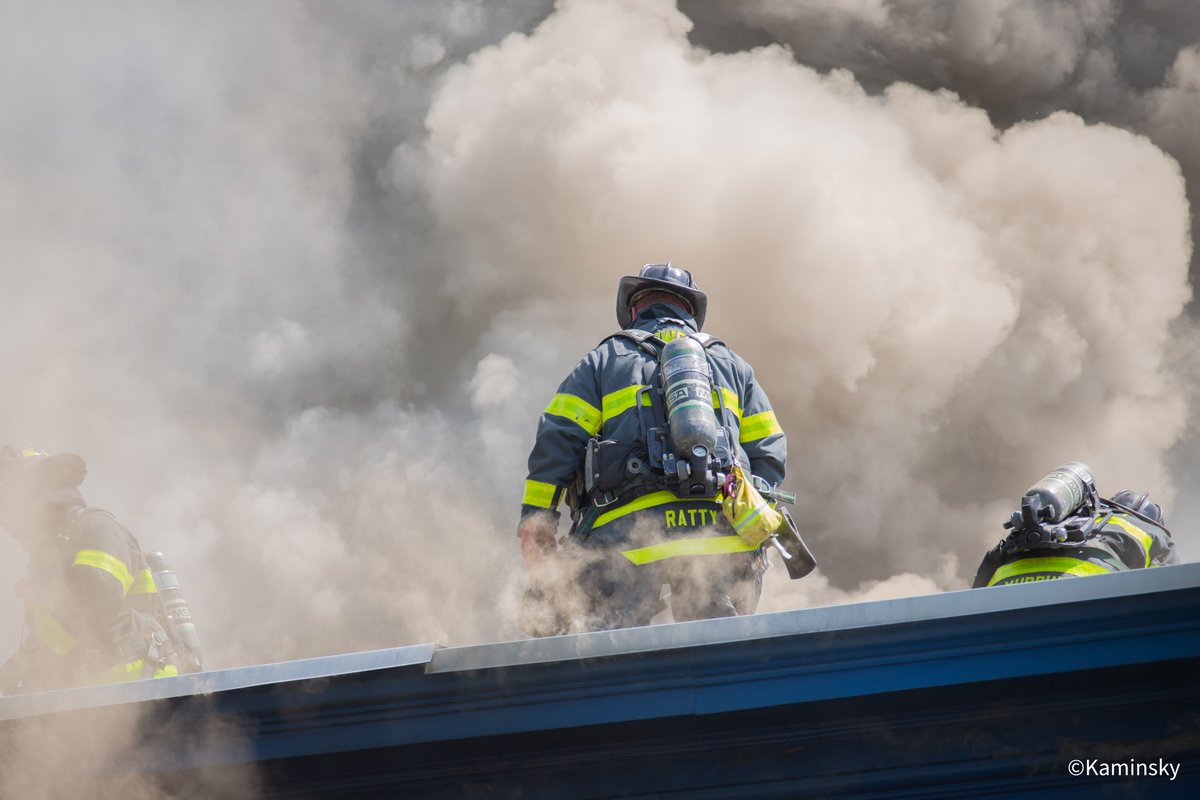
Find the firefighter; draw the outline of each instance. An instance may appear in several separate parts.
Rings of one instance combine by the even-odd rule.
[[[974,588],[1008,585],[1155,567],[1180,563],[1160,506],[1150,501],[1148,494],[1123,489],[1107,501],[1097,495],[1085,465],[1072,462],[1059,468],[1027,493],[1027,499],[1040,486],[1064,477],[1071,482],[1076,474],[1084,478],[1078,485],[1083,488],[1079,505],[1051,523],[1032,524],[1019,522],[1020,514],[1013,514],[1012,533],[984,556],[973,584]],[[1053,512],[1029,516],[1054,517]]]
[[[637,275],[620,279],[615,313],[622,331],[607,338],[587,354],[560,386],[540,418],[525,483],[518,535],[533,587],[527,598],[525,630],[534,635],[565,632],[573,617],[578,628],[594,630],[644,625],[661,609],[660,590],[669,584],[671,610],[676,621],[753,613],[758,603],[765,560],[735,535],[714,495],[682,497],[665,486],[665,475],[648,469],[647,419],[652,418],[649,395],[640,391],[655,379],[662,346],[679,336],[690,336],[702,342],[711,372],[711,400],[720,425],[728,426],[738,461],[772,486],[785,478],[786,438],[750,365],[722,343],[702,332],[708,300],[687,270],[668,264],[646,264]],[[581,470],[590,446],[607,476],[589,492]],[[566,498],[574,521],[568,538],[558,541],[559,505]],[[557,595],[548,588],[557,583]]]
[[[172,646],[164,629],[154,618],[157,588],[147,561],[132,534],[108,512],[87,507],[78,488],[87,470],[78,454],[51,454],[30,447],[4,447],[0,449],[0,525],[16,538],[30,558],[29,575],[19,583],[17,593],[26,608],[25,633],[19,651],[0,668],[0,691],[7,694],[177,675]]]

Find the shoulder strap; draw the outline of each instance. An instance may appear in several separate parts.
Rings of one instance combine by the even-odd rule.
[[[102,515],[107,517],[119,525],[121,524],[114,514],[106,510],[96,507],[87,506],[77,509],[74,513],[74,524],[78,524],[85,515],[94,513]]]
[[[601,344],[613,338],[622,338],[627,339],[644,348],[650,350],[657,355],[664,342],[652,332],[638,329],[627,329],[611,334],[599,343]],[[705,332],[688,332],[688,336],[702,345],[706,350],[717,344],[725,345],[722,340]]]
[[[688,335],[692,338],[700,343],[706,350],[717,344],[725,344],[722,340],[705,332],[688,333]]]
[[[623,338],[631,341],[638,346],[646,350],[657,358],[659,353],[659,349],[664,344],[661,340],[656,338],[652,332],[636,329],[627,329],[611,334],[601,341],[601,345],[610,340],[616,338]]]
[[[73,516],[69,523],[69,532],[72,534],[77,530],[84,517],[90,514],[97,514],[106,517],[110,520],[126,533],[132,536],[128,529],[112,512],[96,507],[87,506],[73,511]]]
[[[111,512],[97,507],[86,506],[75,511],[65,531],[69,540],[74,535],[85,516],[89,514],[98,514],[106,517],[114,523],[131,541],[136,552],[142,553],[141,545],[130,529],[126,526]]]

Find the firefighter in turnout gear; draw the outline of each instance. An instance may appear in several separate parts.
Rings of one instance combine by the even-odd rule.
[[[676,456],[647,438],[664,419],[663,395],[649,391],[660,379],[662,349],[681,337],[689,337],[693,372],[710,374],[701,380],[690,378],[678,384],[691,392],[702,391],[705,415],[710,402],[717,426],[726,427],[727,454],[767,484],[776,486],[785,478],[786,438],[750,365],[720,341],[701,332],[708,302],[688,271],[669,264],[651,264],[620,281],[615,312],[622,331],[608,337],[586,355],[563,382],[540,417],[524,490],[519,536],[533,586],[527,600],[524,627],[532,636],[566,632],[572,620],[585,631],[644,625],[661,609],[660,590],[669,584],[671,610],[676,621],[753,613],[758,603],[765,561],[756,547],[741,540],[723,516],[718,487],[695,478],[701,473],[684,465],[691,452]],[[559,505],[566,500],[574,521],[569,536],[558,541]],[[677,424],[672,422],[671,439],[681,438]],[[670,410],[672,421],[683,404],[677,403]]]
[[[16,538],[30,556],[29,575],[19,583],[17,593],[26,606],[25,633],[19,651],[0,668],[0,691],[7,694],[177,675],[174,651],[164,628],[156,621],[157,588],[147,561],[132,534],[108,512],[87,507],[77,487],[87,473],[83,460],[75,454],[50,455],[35,448],[0,448],[0,525]]]
[[[1069,462],[1057,468],[1032,487],[1022,499],[1022,509],[1005,525],[1013,531],[984,557],[977,572],[973,587],[1000,586],[1161,566],[1180,563],[1169,531],[1165,526],[1161,507],[1150,501],[1147,494],[1124,489],[1109,499],[1099,498],[1088,466],[1078,462]]]

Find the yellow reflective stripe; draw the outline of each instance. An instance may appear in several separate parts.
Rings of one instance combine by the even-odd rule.
[[[133,661],[118,665],[102,672],[95,680],[93,684],[103,684],[123,682],[138,680],[144,677],[145,663],[143,659],[138,659]]]
[[[1153,545],[1153,538],[1144,530],[1123,518],[1114,516],[1109,519],[1108,524],[1114,524],[1121,528],[1141,544],[1145,552],[1145,566],[1149,568],[1151,560],[1151,549]]]
[[[144,679],[146,666],[144,659],[137,659],[108,669],[98,675],[90,684],[94,685],[127,682]],[[178,670],[176,666],[171,664],[156,668],[154,673],[153,678],[173,677],[178,675]]]
[[[736,534],[716,537],[679,539],[655,545],[623,551],[622,554],[632,563],[639,566],[669,558],[683,556],[716,555],[752,551],[758,547],[746,543]]]
[[[606,422],[617,417],[622,413],[634,407],[637,401],[637,392],[648,387],[636,384],[604,396],[602,400],[602,419]],[[643,395],[642,406],[651,406],[649,393]]]
[[[127,594],[134,582],[134,578],[125,563],[113,556],[102,551],[90,549],[83,549],[76,553],[73,566],[79,565],[92,567],[110,574],[120,582],[123,588],[123,592]]]
[[[593,524],[593,528],[597,528],[626,515],[653,507],[670,503],[686,502],[691,503],[717,503],[716,497],[700,498],[680,498],[671,492],[663,490],[644,495],[615,509],[600,515]]]
[[[555,395],[543,413],[562,417],[574,422],[591,435],[595,435],[599,431],[602,420],[601,412],[583,399],[573,395],[560,393]]]
[[[56,619],[46,606],[40,606],[34,610],[34,628],[36,636],[44,643],[57,655],[61,656],[67,654],[77,646],[77,642],[74,638]]]
[[[772,410],[744,417],[741,422],[739,438],[740,443],[746,443],[758,440],[774,434],[779,434],[783,432]]]
[[[738,533],[744,532],[745,528],[759,518],[762,513],[770,507],[764,501],[757,504],[749,515],[743,517],[738,523],[733,526]]]
[[[615,418],[636,405],[638,392],[648,387],[639,384],[630,386],[604,396],[602,400],[602,420],[606,422]],[[739,399],[736,393],[724,387],[712,390],[712,405],[714,409],[720,409],[717,391],[719,390],[726,408],[740,420],[742,413]],[[642,396],[641,405],[649,407],[652,403],[648,393]]]
[[[157,589],[152,572],[148,569],[143,569],[138,572],[130,590],[130,594],[150,594],[157,593]]]
[[[526,479],[522,503],[540,508],[551,509],[556,505],[555,498],[558,487],[553,484]]]
[[[1066,575],[1079,576],[1105,574],[1111,571],[1103,566],[1079,559],[1067,557],[1043,557],[1022,559],[1002,566],[995,572],[988,584],[990,586],[1012,577],[1034,573],[1058,573]]]
[[[717,397],[717,391],[719,390],[726,408],[736,416],[740,421],[742,417],[742,412],[738,395],[733,391],[725,387],[718,387],[712,392],[714,410],[720,407]]]
[[[664,328],[654,333],[655,338],[659,339],[665,343],[668,343],[682,336],[686,335],[686,331],[676,328]]]

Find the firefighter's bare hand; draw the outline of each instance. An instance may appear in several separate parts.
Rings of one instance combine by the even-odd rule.
[[[530,573],[534,575],[544,572],[547,564],[557,550],[557,521],[552,515],[535,513],[527,516],[520,523],[518,533],[521,540],[521,552]]]

